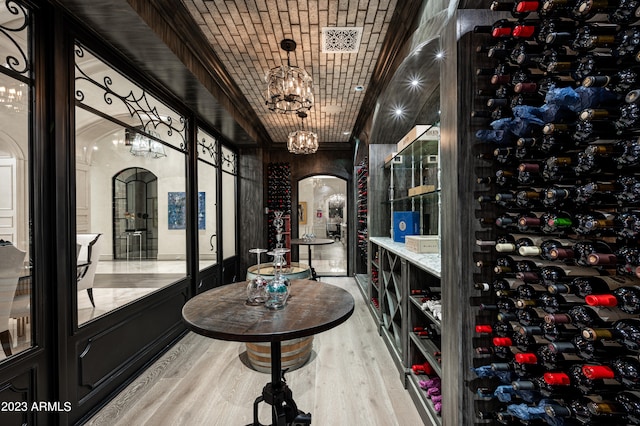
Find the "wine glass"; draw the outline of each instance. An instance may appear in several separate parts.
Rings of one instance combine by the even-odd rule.
[[[254,248],[249,250],[250,253],[255,253],[257,256],[257,267],[256,276],[248,282],[247,289],[247,297],[246,304],[254,306],[259,305],[265,302],[268,298],[267,286],[268,282],[264,277],[260,275],[260,255],[268,250],[259,248]]]

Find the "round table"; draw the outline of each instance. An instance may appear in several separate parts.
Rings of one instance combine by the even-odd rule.
[[[311,270],[312,276],[314,279],[317,278],[315,271],[312,266],[311,246],[316,245],[323,245],[332,244],[336,241],[334,239],[322,238],[317,238],[310,240],[298,238],[294,239],[291,239],[290,243],[293,245],[308,245],[308,256],[309,266]]]
[[[292,262],[285,268],[283,268],[283,274],[289,279],[306,279],[312,277],[310,266],[296,262]],[[275,268],[272,263],[263,263],[261,264],[248,267],[246,278],[248,280],[255,278],[258,274],[258,268],[260,271],[260,275],[270,280],[275,274]]]
[[[285,309],[271,311],[262,306],[249,306],[245,304],[247,281],[240,282],[219,287],[200,294],[189,300],[183,307],[182,316],[187,326],[196,333],[216,339],[245,342],[271,342],[271,382],[264,387],[262,395],[254,401],[254,426],[262,426],[258,421],[258,404],[263,401],[273,406],[272,415],[273,426],[285,426],[291,423],[310,424],[311,414],[299,411],[285,382],[281,368],[281,341],[313,335],[330,329],[346,321],[354,312],[354,300],[350,293],[333,285],[309,280],[291,280],[290,293]]]

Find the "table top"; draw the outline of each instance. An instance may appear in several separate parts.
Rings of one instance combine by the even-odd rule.
[[[354,300],[350,293],[338,287],[326,283],[308,280],[291,280],[290,293],[285,309],[277,310],[269,310],[262,305],[250,306],[245,304],[247,281],[230,284],[201,293],[188,301],[184,306],[182,312],[184,321],[191,330],[199,334],[222,340],[246,342],[274,342],[309,336],[328,330],[347,320],[354,311]]]
[[[291,239],[291,244],[298,245],[322,245],[331,244],[335,242],[335,240],[333,239],[328,239],[318,238],[311,240],[307,240],[298,238],[296,239]]]

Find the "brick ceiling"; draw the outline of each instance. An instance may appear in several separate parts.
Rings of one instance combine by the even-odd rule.
[[[317,132],[320,142],[348,142],[356,121],[377,63],[398,0],[322,0],[318,1],[286,0],[181,0],[184,4],[229,74],[246,98],[274,143],[286,142],[288,133],[301,127],[301,120],[294,114],[280,114],[269,111],[264,102],[265,83],[264,76],[267,71],[286,62],[286,52],[280,49],[280,41],[288,37],[297,43],[297,48],[291,55],[291,64],[303,68],[312,75],[314,86],[315,104],[304,121],[304,127]],[[357,53],[322,53],[321,42],[322,30],[326,27],[362,27],[362,38]],[[365,90],[357,92],[355,86],[363,86]]]

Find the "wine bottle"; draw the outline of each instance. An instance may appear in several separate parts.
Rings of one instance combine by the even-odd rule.
[[[558,138],[551,136],[545,136],[539,137],[520,138],[516,140],[517,152],[531,152],[539,154],[539,156],[544,156],[557,153],[566,149],[569,147],[573,147],[573,142],[567,138]],[[516,155],[519,159],[520,158],[517,153]]]
[[[612,357],[625,355],[627,352],[626,348],[617,344],[606,343],[601,341],[590,341],[579,335],[569,341],[563,342],[553,342],[549,344],[549,348],[553,353],[567,355],[574,355],[585,361],[592,362],[610,359]]]
[[[626,418],[629,423],[636,425],[640,424],[640,395],[635,392],[623,391],[615,396],[615,401],[622,405],[626,413]]]
[[[544,377],[546,381],[547,375],[552,376],[554,381],[559,379],[562,383],[566,383],[567,377],[570,384],[584,394],[613,394],[625,389],[618,381],[610,379],[592,379],[584,375],[583,370],[583,366],[579,364],[574,364],[568,368],[567,373],[561,372],[545,373]]]
[[[541,44],[546,44],[547,34],[559,32],[573,32],[576,27],[576,22],[571,20],[563,20],[551,18],[547,18],[539,22],[522,20],[513,27],[512,34],[513,37],[519,39],[532,39]]]
[[[592,294],[585,297],[586,303],[591,306],[606,307],[616,307],[623,312],[635,315],[640,314],[640,287],[625,286],[618,288],[607,294]]]
[[[613,323],[610,328],[586,328],[582,330],[582,336],[586,339],[591,341],[610,340],[618,342],[626,348],[630,350],[636,351],[640,350],[640,319],[633,317],[631,318],[621,319]]]
[[[603,254],[612,253],[611,247],[603,241],[599,240],[583,240],[575,243],[572,248],[573,258],[578,265],[585,266],[593,266],[595,265],[591,260],[593,255],[597,253]]]
[[[640,81],[637,70],[627,68],[610,75],[591,75],[587,76],[583,79],[582,84],[585,87],[605,87],[616,93],[625,94],[640,85]]]
[[[517,380],[512,382],[513,388],[519,391],[537,391],[545,397],[558,398],[568,397],[570,398],[576,394],[577,390],[569,385],[569,383],[563,383],[563,378],[558,378],[557,380],[552,376],[546,380],[542,377],[529,377],[528,380]]]
[[[473,32],[476,33],[486,33],[490,34],[494,38],[512,38],[512,29],[518,22],[507,19],[500,19],[489,26],[485,25],[478,25],[474,27]]]
[[[619,28],[616,24],[598,23],[581,24],[574,32],[561,32],[549,33],[546,39],[547,44],[554,45],[558,44],[565,45],[577,52],[586,52],[598,48],[612,48],[615,44]]]
[[[578,329],[570,325],[562,325],[551,323],[542,322],[540,325],[526,326],[515,327],[515,331],[521,333],[532,335],[537,335],[542,336],[550,342],[566,340],[575,336]]]
[[[522,351],[526,352],[535,351],[540,347],[544,345],[548,345],[550,342],[546,340],[546,339],[519,333],[514,333],[514,335],[510,337],[494,337],[493,342],[494,346],[503,346],[514,347]]]
[[[612,401],[591,399],[587,397],[581,396],[566,402],[566,405],[556,403],[550,404],[545,406],[545,413],[553,419],[561,418],[564,422],[570,419],[574,420],[580,424],[596,426],[598,425],[613,424],[619,424],[624,423],[625,417],[622,407]]]
[[[596,293],[604,293],[617,288],[640,282],[636,279],[620,276],[593,276],[591,277],[577,277],[570,282],[566,283],[553,284],[548,287],[548,291],[553,294],[573,294],[583,299],[587,296]]]
[[[509,337],[515,333],[513,326],[508,323],[502,322],[495,322],[492,324],[476,324],[475,329],[476,333],[483,334],[488,334],[500,337]]]
[[[552,74],[558,74],[570,76],[574,80],[582,83],[584,87],[604,87],[607,85],[594,84],[584,85],[586,79],[593,76],[597,76],[602,72],[613,72],[617,71],[615,65],[616,59],[612,55],[588,53],[575,56],[559,57],[555,60],[551,61],[547,64],[546,71]]]
[[[559,295],[550,294],[545,292],[546,293],[540,294],[538,298],[534,300],[520,299],[516,300],[516,307],[521,308],[525,306],[535,306],[550,314],[552,314],[565,311],[576,305],[581,305],[581,303],[577,301],[566,300],[565,298]]]
[[[570,265],[565,265],[561,266],[555,265],[553,266],[547,266],[543,267],[538,271],[524,272],[516,274],[516,278],[522,279],[523,281],[531,283],[542,283],[547,286],[556,283],[569,281],[577,276],[586,276],[601,275],[597,269]]]
[[[478,367],[472,369],[479,378],[496,378],[502,383],[506,384],[512,382],[517,377],[513,371],[509,370],[505,371],[501,370],[495,370],[491,368],[491,365],[487,365]]]
[[[548,370],[556,371],[560,369],[566,369],[573,364],[585,362],[581,358],[574,354],[570,353],[563,353],[552,350],[551,345],[555,342],[553,342],[548,345],[540,348],[536,353],[536,357],[539,363],[543,365]],[[562,341],[557,343],[562,344]]]
[[[634,167],[640,165],[640,139],[636,137],[636,138],[625,139],[616,141],[612,149],[615,153],[617,163],[619,168]]]
[[[614,220],[614,216],[608,213],[598,212],[592,212],[575,215],[573,225],[574,223],[573,229],[577,234],[584,235],[605,235],[613,231],[615,225]]]
[[[540,393],[536,391],[530,391],[526,390],[520,391],[515,390],[511,384],[501,384],[492,391],[490,393],[488,389],[478,389],[478,395],[485,398],[489,397],[498,399],[501,402],[511,402],[515,400],[521,400],[527,403],[533,403],[539,401],[542,397]]]
[[[552,16],[565,17],[575,19],[579,19],[579,16],[577,16],[573,13],[573,9],[577,0],[543,0],[538,12],[540,16]]]
[[[544,367],[535,363],[531,363],[517,362],[516,359],[519,354],[516,354],[515,359],[508,362],[497,363],[491,363],[491,368],[495,371],[506,371],[513,372],[516,376],[525,378],[534,375],[541,375],[544,371]]]
[[[540,309],[534,307],[528,306],[524,306],[523,308],[519,309],[515,314],[517,322],[523,326],[531,326],[538,325],[544,323],[544,316],[546,313]]]
[[[533,235],[521,235],[515,234],[519,237],[512,242],[505,241],[507,238],[502,238],[500,243],[496,243],[495,248],[497,252],[504,253],[519,253],[521,248],[528,247],[534,247],[543,243],[543,238]],[[518,218],[522,218],[519,215]]]
[[[518,251],[521,256],[540,256],[542,259],[551,261],[556,260],[551,254],[551,250],[558,249],[565,247],[571,247],[574,241],[566,239],[561,239],[548,239],[543,241],[537,245],[531,245],[523,246],[519,247]]]
[[[600,379],[592,380],[586,377],[582,372],[582,366],[579,364],[574,364],[565,372],[560,371],[544,373],[543,377],[546,382],[557,386],[570,386],[576,389],[583,394],[595,394],[608,393],[613,394],[624,389],[620,384],[605,382]]]
[[[613,253],[606,253],[594,252],[589,255],[587,260],[592,266],[611,267],[616,267],[617,273],[621,275],[629,274],[628,275],[634,274],[638,265],[640,265],[640,248],[636,247],[630,248],[632,247],[621,246]]]
[[[566,313],[559,313],[549,314],[544,317],[544,321],[562,324],[570,323],[580,327],[601,327],[621,319],[634,317],[632,315],[606,308],[596,308],[584,305],[572,306]]]
[[[640,361],[631,357],[617,357],[607,362],[607,365],[594,365],[588,364],[582,366],[582,373],[588,378],[592,380],[602,380],[613,379],[629,389],[636,389],[640,388]]]

